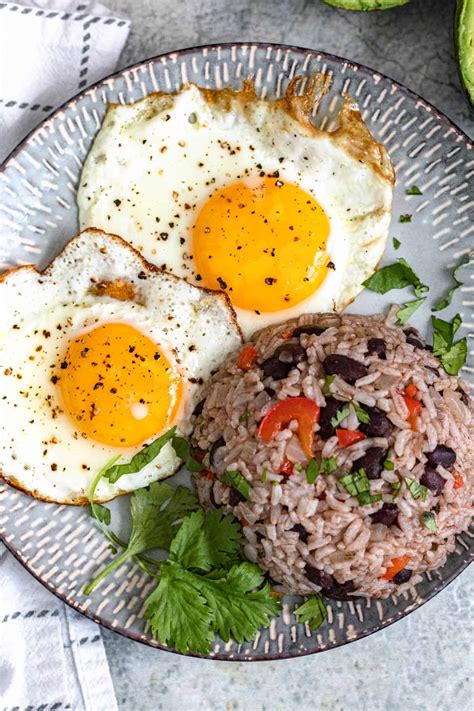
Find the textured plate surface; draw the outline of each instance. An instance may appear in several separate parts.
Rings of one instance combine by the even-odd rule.
[[[182,51],[153,59],[110,77],[65,105],[28,137],[7,161],[0,176],[0,271],[27,262],[44,267],[78,229],[75,196],[81,167],[109,101],[129,103],[153,91],[173,91],[189,80],[206,87],[240,86],[242,79],[253,75],[259,95],[281,95],[293,75],[308,77],[318,70],[331,73],[334,86],[314,120],[333,128],[340,92],[347,91],[356,99],[371,130],[388,147],[397,173],[391,232],[385,258],[386,262],[403,255],[431,288],[430,299],[438,298],[450,283],[448,268],[454,266],[473,246],[473,161],[469,139],[443,116],[407,89],[371,70],[330,55],[283,46],[248,44],[215,46]],[[113,557],[106,543],[84,509],[44,504],[0,483],[0,535],[13,553],[49,589],[73,607],[98,622],[133,639],[164,649],[145,629],[142,603],[155,584],[132,563],[121,566],[89,599],[82,594],[84,584]],[[340,602],[328,601],[328,622],[313,634],[297,623],[291,611],[296,600],[286,597],[283,614],[253,642],[241,645],[216,641],[210,658],[249,660],[291,657],[325,650],[361,638],[405,616],[439,591],[467,566],[473,547],[468,533],[458,536],[456,549],[443,569],[424,578],[414,594],[396,600]],[[451,308],[439,315],[445,319],[460,311],[464,324],[459,336],[467,335],[472,349],[474,274],[472,267],[461,274],[466,286],[456,292]],[[358,298],[350,310],[372,314],[385,308],[389,299],[366,292]],[[127,529],[126,501],[113,502],[112,521],[118,533]],[[428,335],[429,310],[427,306],[412,322]],[[474,373],[471,355],[462,374],[469,379]],[[405,190],[417,184],[423,196],[407,196]],[[403,244],[398,252],[392,251],[391,236],[396,236]],[[398,223],[399,214],[412,214],[410,223]]]

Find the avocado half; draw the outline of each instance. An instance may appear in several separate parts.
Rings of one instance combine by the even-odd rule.
[[[334,7],[355,11],[367,11],[388,9],[407,4],[411,0],[321,0],[325,3]]]
[[[474,0],[457,0],[456,12],[454,26],[454,36],[461,80],[469,97],[470,102],[474,107]]]

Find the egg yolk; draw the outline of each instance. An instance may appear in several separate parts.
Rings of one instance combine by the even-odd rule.
[[[234,304],[242,309],[272,312],[296,305],[311,295],[323,281],[328,271],[329,256],[325,250],[330,228],[327,216],[316,200],[299,187],[276,178],[267,177],[255,183],[238,182],[217,190],[202,207],[193,229],[193,257],[198,271],[205,285],[210,288],[226,290]]]
[[[119,447],[129,447],[142,443],[171,425],[178,409],[183,387],[181,379],[159,347],[146,336],[134,328],[124,323],[107,323],[81,335],[70,342],[58,373],[57,382],[60,389],[65,410],[82,433],[104,444]]]

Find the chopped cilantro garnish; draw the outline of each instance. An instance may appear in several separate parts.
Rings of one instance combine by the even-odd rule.
[[[426,512],[426,511],[422,513],[422,519],[424,527],[431,531],[431,532],[436,533],[437,531],[437,527],[436,518],[433,512]]]
[[[450,375],[457,375],[459,371],[466,361],[467,355],[467,339],[464,338],[454,343],[454,337],[462,322],[459,314],[456,314],[451,322],[440,319],[432,315],[433,333],[433,354],[439,357],[441,363],[445,371]]]
[[[370,417],[366,410],[365,410],[356,403],[352,402],[351,404],[354,409],[356,415],[359,422],[361,423],[368,424],[370,421]]]
[[[400,240],[394,237],[392,240],[392,243],[395,250],[397,250],[400,248],[401,244]]]
[[[266,467],[263,467],[261,474],[261,479],[262,483],[266,483],[268,474],[267,475],[267,471]]]
[[[411,214],[403,214],[399,216],[399,222],[402,223],[407,223],[411,222],[412,217]]]
[[[419,187],[416,185],[414,185],[410,188],[405,190],[405,194],[408,195],[418,195],[418,196],[423,194]]]
[[[314,594],[307,598],[303,604],[294,610],[294,613],[300,623],[308,623],[310,631],[314,631],[319,628],[327,617],[327,609],[321,594]]]
[[[320,468],[322,473],[326,473],[327,474],[335,472],[338,468],[337,461],[333,456],[328,458],[322,458]]]
[[[474,262],[474,255],[470,255],[465,259],[458,264],[451,272],[451,276],[454,282],[454,286],[449,289],[445,297],[439,300],[431,309],[434,313],[447,308],[451,303],[453,295],[457,288],[458,288],[464,284],[457,277],[457,271],[470,264]]]
[[[184,462],[187,469],[192,472],[200,472],[205,468],[203,464],[192,457],[190,445],[187,440],[182,437],[174,436],[172,440],[172,445],[178,457]]]
[[[239,422],[244,423],[242,422],[247,422],[250,416],[250,412],[248,410],[244,410],[239,416]]]
[[[366,505],[381,500],[381,495],[372,495],[370,492],[370,483],[367,477],[365,470],[362,468],[357,471],[344,476],[339,481],[349,493],[350,495],[357,497],[359,505]]]
[[[411,494],[413,499],[417,500],[418,499],[425,500],[427,495],[427,491],[428,491],[426,486],[420,484],[414,480],[408,477],[404,477],[404,480]]]
[[[401,289],[409,286],[413,286],[417,297],[420,297],[422,293],[428,291],[428,287],[424,285],[416,274],[407,263],[405,259],[401,258],[395,263],[383,267],[362,283],[367,288],[377,293],[384,294],[393,289]]]
[[[398,481],[398,482],[391,483],[392,495],[392,501],[395,501],[398,497],[400,493],[402,485],[402,481]]]
[[[152,462],[157,457],[164,445],[174,438],[176,427],[172,427],[170,430],[156,439],[133,456],[130,462],[122,464],[116,464],[108,468],[103,475],[111,483],[116,483],[123,475],[136,473]]]
[[[335,416],[331,418],[331,423],[332,427],[337,428],[338,428],[341,423],[344,419],[350,415],[350,412],[349,407],[346,406],[337,412]]]
[[[323,393],[325,397],[328,397],[332,394],[330,386],[334,381],[336,376],[334,375],[327,375],[325,378],[324,384],[322,390]]]
[[[317,463],[315,459],[310,459],[307,465],[306,470],[306,479],[308,484],[313,484],[316,480],[320,473],[320,468]]]
[[[299,472],[303,471],[303,467],[300,463],[296,463],[294,466],[295,471]]]
[[[91,509],[94,513],[94,518],[100,522],[110,526],[111,520],[111,511],[106,507],[100,504],[96,503],[91,503]]]
[[[425,302],[427,297],[422,297],[417,299],[407,302],[401,305],[400,309],[396,313],[397,319],[400,324],[405,324],[417,309]]]
[[[384,460],[383,464],[383,468],[390,471],[394,470],[394,463],[388,457]]]
[[[250,485],[246,478],[242,475],[240,471],[234,470],[227,470],[221,477],[221,481],[232,487],[242,495],[247,501],[251,500],[251,496],[252,490]]]

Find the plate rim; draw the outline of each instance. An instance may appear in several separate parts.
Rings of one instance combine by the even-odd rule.
[[[168,57],[183,57],[203,50],[214,51],[219,49],[246,48],[268,49],[290,51],[305,55],[316,55],[340,65],[345,64],[353,70],[371,74],[391,83],[407,97],[430,113],[447,128],[455,132],[458,140],[462,141],[468,149],[474,147],[474,142],[464,130],[431,103],[403,84],[389,76],[366,65],[329,52],[284,43],[256,41],[234,42],[229,41],[198,45],[161,53],[131,64],[105,76],[74,95],[61,104],[28,133],[9,153],[0,165],[0,173],[4,173],[10,164],[33,139],[36,134],[50,121],[54,121],[58,114],[65,112],[85,96],[105,85],[110,80]],[[285,652],[242,658],[228,656],[219,652],[205,655],[190,653],[184,654],[157,641],[153,643],[132,631],[116,627],[100,615],[95,615],[87,609],[78,609],[79,605],[60,592],[51,584],[32,569],[28,561],[24,559],[19,549],[11,542],[6,540],[6,533],[0,533],[0,540],[23,568],[56,597],[73,610],[99,625],[123,637],[153,649],[157,649],[178,655],[214,661],[245,662],[277,661],[310,656],[341,647],[371,636],[415,612],[452,583],[472,563],[473,553],[468,554],[459,569],[442,580],[412,609],[399,611],[387,621],[381,621],[373,628],[361,633],[354,639],[345,639],[325,647],[298,653]],[[5,487],[9,485],[5,480]]]

